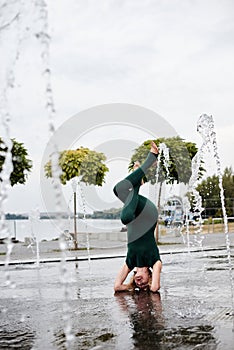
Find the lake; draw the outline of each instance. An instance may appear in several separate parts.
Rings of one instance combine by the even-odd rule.
[[[17,240],[24,241],[26,237],[35,237],[38,241],[55,239],[59,237],[60,233],[66,230],[70,232],[74,232],[73,225],[73,219],[60,219],[62,220],[54,219],[39,219],[31,220],[27,219],[25,220],[6,220],[5,222],[8,228],[11,237],[15,237]],[[77,222],[77,231],[80,233],[92,233],[115,232],[119,232],[123,226],[120,220],[98,219],[86,219],[88,220],[78,219]],[[1,239],[5,237],[0,236]]]

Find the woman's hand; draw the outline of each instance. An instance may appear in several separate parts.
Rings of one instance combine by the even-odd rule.
[[[153,292],[157,292],[160,288],[160,275],[162,267],[162,264],[160,260],[159,260],[153,265],[152,278],[152,282],[150,288],[151,291]]]
[[[124,284],[124,282],[128,275],[131,270],[128,267],[126,263],[125,263],[120,270],[116,278],[114,286],[114,290],[115,292],[126,291],[129,289],[129,285],[128,284]]]

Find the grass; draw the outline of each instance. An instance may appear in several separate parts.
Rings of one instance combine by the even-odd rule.
[[[168,242],[162,242],[158,241],[157,244],[158,245],[162,245],[160,246],[166,245],[166,246],[170,245],[174,245],[173,246],[178,244],[179,245],[182,243],[170,242],[172,243]]]
[[[225,229],[223,222],[218,224],[213,224],[215,225],[210,224],[202,225],[202,232],[205,233],[223,233]],[[234,223],[228,223],[228,231],[230,232],[234,232]],[[199,227],[200,226],[191,226],[193,227],[189,227],[191,233],[193,233],[197,231]]]
[[[215,233],[224,233],[224,224],[222,223],[218,223],[220,224],[203,224],[202,227],[202,233],[206,233],[210,234]],[[191,226],[193,225],[189,226],[189,231],[191,234],[196,233],[199,229],[199,225],[197,226]],[[228,225],[228,232],[234,232],[234,224],[233,222],[229,222]],[[164,227],[163,226],[160,230],[160,234],[165,235],[167,234],[167,229]],[[182,227],[181,232],[182,233],[184,233],[186,231],[186,227]],[[179,232],[180,228],[178,227],[171,227],[171,231],[172,230],[178,229]],[[168,227],[168,230],[170,230],[170,227]]]
[[[83,248],[74,249],[76,248],[69,248],[65,250],[69,251],[85,251],[88,249],[85,247],[81,247]],[[52,252],[61,252],[61,249],[53,249]],[[94,249],[90,247],[89,250],[90,250]]]

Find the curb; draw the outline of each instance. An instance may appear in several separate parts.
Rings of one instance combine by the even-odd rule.
[[[64,260],[60,257],[56,257],[58,258],[47,258],[36,260],[38,259],[20,260],[14,260],[10,261],[6,264],[5,260],[0,262],[0,267],[2,266],[17,265],[34,264],[49,263],[55,263],[63,261]],[[101,260],[105,259],[124,258],[126,257],[126,254],[110,254],[106,255],[102,254],[100,255],[96,254],[98,255],[82,256],[66,257],[65,260],[67,262],[82,261]],[[199,248],[192,248],[188,251],[185,250],[163,251],[160,252],[160,255],[182,254],[186,254],[211,251],[225,250],[228,249],[224,246],[219,246],[221,247],[214,247],[216,248],[209,247],[201,249]]]

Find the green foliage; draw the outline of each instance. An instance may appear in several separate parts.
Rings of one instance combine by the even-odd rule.
[[[12,143],[12,147],[11,151],[12,155],[13,170],[10,176],[10,180],[11,186],[13,186],[17,184],[25,184],[28,174],[31,170],[32,166],[32,161],[26,157],[29,155],[26,149],[23,144],[23,143],[18,142],[14,139],[11,139]],[[1,138],[0,139],[0,181],[2,181],[1,174],[2,169],[5,159],[5,153],[7,152],[7,148]]]
[[[159,167],[159,182],[161,183],[165,181],[167,184],[180,183],[188,183],[192,173],[191,168],[191,160],[197,152],[197,148],[195,144],[191,142],[186,142],[179,137],[174,137],[170,138],[160,138],[154,141],[159,147],[160,143],[165,143],[169,150],[169,173],[167,173],[165,165],[165,157],[162,151]],[[132,170],[134,162],[138,160],[141,164],[144,161],[150,148],[151,140],[147,140],[140,146],[136,149],[131,159],[129,166],[129,170]],[[156,180],[155,174],[155,170],[152,166],[147,173],[143,181],[149,181],[153,184]],[[200,177],[205,170],[200,166]]]
[[[79,176],[81,177],[81,181],[85,183],[85,184],[101,186],[103,184],[106,172],[109,171],[108,167],[103,163],[106,159],[104,154],[81,147],[81,148],[74,150],[65,150],[60,153],[59,160],[59,164],[61,168],[62,172],[60,179],[62,184],[67,184],[65,183],[73,178]],[[47,178],[52,177],[52,173],[51,160],[45,164],[45,174]]]
[[[202,204],[206,211],[206,215],[217,216],[222,216],[221,201],[220,196],[219,179],[217,175],[213,175],[208,177],[204,180],[197,186],[197,190],[202,198]],[[234,215],[233,209],[234,203],[234,176],[233,171],[231,167],[226,167],[223,173],[222,182],[224,190],[226,211],[227,211],[227,215]]]
[[[118,219],[120,218],[121,208],[113,208],[109,209],[100,211],[94,211],[92,215],[91,214],[91,218],[96,219]]]

